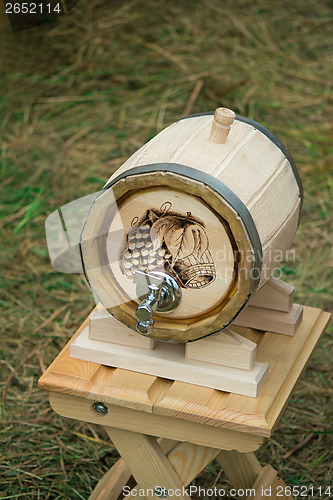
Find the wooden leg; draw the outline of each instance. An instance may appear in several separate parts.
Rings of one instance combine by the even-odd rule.
[[[219,450],[205,447],[186,442],[187,443],[179,443],[167,456],[168,459],[185,487],[200,473],[202,469],[208,465],[219,453]],[[125,498],[131,500],[137,499],[137,496],[130,495]],[[137,489],[138,485],[133,488]]]
[[[116,500],[123,490],[123,488],[129,480],[132,474],[122,458],[120,458],[100,480],[88,500]],[[158,442],[164,453],[167,453],[175,447],[178,441],[163,438],[159,438]]]
[[[90,496],[88,500],[116,500],[122,491],[123,488],[131,477],[131,473],[123,460],[124,459],[119,459],[111,468],[101,479],[98,483],[93,492]]]
[[[168,459],[183,483],[184,487],[188,486],[189,484],[201,471],[205,467],[214,459],[219,452],[218,450],[188,443],[179,443],[168,455]],[[125,498],[128,500],[133,500],[137,498],[131,495]]]
[[[218,449],[201,446],[186,442],[178,444],[167,456],[171,464],[180,478],[184,486],[187,486],[207,465],[213,461],[220,452]]]
[[[282,479],[278,478],[276,470],[270,465],[266,465],[262,470],[254,484],[253,488],[255,491],[255,495],[248,496],[246,500],[265,500],[268,498],[276,500],[293,500],[294,497],[286,493],[286,485]]]
[[[182,491],[183,484],[169,461],[154,437],[130,431],[127,431],[109,427],[105,427],[105,429],[121,455],[137,482],[139,488],[150,492],[149,496],[153,495],[153,492],[156,487],[166,488],[168,490],[177,490]],[[182,495],[171,495],[167,498],[171,500],[185,500],[186,497]]]
[[[217,456],[217,460],[234,488],[238,489],[251,488],[262,470],[262,467],[253,453],[240,453],[237,451],[223,451]]]
[[[248,494],[245,490],[255,490],[255,494],[251,493],[246,500],[261,500],[272,499],[293,500],[292,496],[285,494],[285,482],[277,476],[277,471],[270,465],[262,467],[253,453],[240,453],[236,451],[223,451],[218,455],[217,459],[234,488],[244,490],[244,494]]]
[[[107,427],[104,427],[125,461],[138,483],[135,489],[141,488],[145,490],[154,490],[157,485],[168,490],[179,490],[182,494],[182,487],[188,485],[201,471],[205,467],[221,452],[218,449],[201,446],[186,442],[180,442],[176,446],[174,441],[163,439],[158,443],[155,438],[141,434]],[[187,498],[186,494],[183,495],[178,493],[174,495],[169,495],[169,498]],[[163,454],[167,452],[167,457]],[[126,497],[130,499],[131,495]]]

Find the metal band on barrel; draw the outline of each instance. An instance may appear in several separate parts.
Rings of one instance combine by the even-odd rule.
[[[261,124],[251,119],[236,114],[235,120],[248,124],[252,126],[261,132],[279,148],[288,160],[290,164],[297,184],[299,189],[300,194],[301,204],[302,205],[304,194],[302,182],[297,168],[294,160],[290,152],[282,142],[273,134]],[[179,121],[190,118],[203,116],[207,116],[214,115],[215,111],[210,111],[186,116],[177,121]]]
[[[104,188],[105,190],[111,188],[121,180],[134,175],[157,172],[165,172],[174,173],[184,177],[198,181],[206,185],[212,189],[224,199],[225,199],[241,218],[249,237],[254,253],[254,268],[259,270],[253,278],[251,295],[255,292],[260,280],[260,273],[262,265],[262,246],[257,229],[250,213],[242,201],[238,198],[236,194],[232,191],[223,183],[209,174],[184,165],[173,163],[157,163],[153,164],[143,165],[129,169],[118,176],[107,184]]]

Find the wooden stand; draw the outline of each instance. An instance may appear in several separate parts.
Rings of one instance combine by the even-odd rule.
[[[264,331],[267,330],[277,333],[288,335],[294,335],[302,319],[303,310],[303,306],[293,303],[294,291],[294,287],[272,276],[258,292],[257,292],[243,312],[234,320],[233,325],[240,326],[246,326]]]
[[[329,320],[329,314],[313,308],[305,307],[303,318],[294,337],[240,328],[236,330],[243,335],[247,333],[257,344],[257,361],[267,360],[270,368],[267,380],[259,396],[255,398],[240,396],[213,389],[106,366],[69,357],[70,343],[66,346],[40,379],[39,384],[40,388],[50,391],[50,401],[54,411],[66,417],[99,424],[104,427],[122,457],[100,481],[89,500],[116,500],[132,474],[139,488],[160,493],[169,489],[169,499],[181,499],[188,498],[181,488],[189,484],[211,460],[216,459],[238,494],[235,498],[262,498],[262,489],[272,487],[271,493],[264,498],[276,498],[277,486],[285,486],[271,466],[261,467],[253,452],[259,448],[265,438],[271,435],[278,422],[292,391]],[[90,322],[88,317],[70,342],[74,342]],[[255,494],[243,491],[250,488],[255,488]],[[181,495],[173,494],[171,490],[180,490]],[[278,498],[292,498],[285,495]]]
[[[263,385],[268,367],[267,363],[254,361],[256,348],[255,343],[233,332],[217,334],[214,338],[198,340],[191,345],[164,342],[158,341],[154,342],[133,332],[113,318],[105,311],[97,311],[90,316],[90,323],[94,328],[87,326],[76,340],[72,342],[70,349],[71,357],[133,371],[203,386],[255,397]],[[204,348],[200,353],[201,343],[206,344],[206,351],[214,350],[215,357],[207,362]],[[107,341],[100,340],[103,332],[100,322],[107,326]],[[239,359],[228,366],[228,353],[233,358],[239,353]],[[140,340],[141,346],[133,344],[133,335],[138,345]],[[94,335],[96,329],[98,334],[97,339]],[[196,350],[196,343],[200,344]]]
[[[293,287],[279,280],[271,278],[229,328],[214,335],[185,344],[158,341],[141,336],[113,318],[104,308],[90,314],[89,324],[71,345],[70,352],[72,357],[147,374],[235,393],[240,395],[256,397],[263,386],[267,377],[268,364],[266,360],[257,360],[257,341],[263,334],[254,335],[251,330],[242,331],[242,336],[237,329],[239,325],[292,336],[302,320],[303,306],[293,304]],[[295,343],[295,357],[301,345]],[[285,352],[277,354],[281,361]],[[291,370],[292,360],[286,369]]]

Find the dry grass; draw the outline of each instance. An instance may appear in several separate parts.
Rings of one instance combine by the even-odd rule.
[[[116,453],[101,429],[58,417],[48,408],[47,395],[36,388],[38,378],[93,306],[93,300],[79,276],[56,274],[49,264],[44,234],[44,222],[47,215],[62,204],[99,189],[114,170],[143,143],[163,127],[187,113],[209,110],[221,104],[262,123],[285,142],[293,153],[304,183],[305,193],[303,220],[295,241],[296,262],[285,264],[283,270],[288,281],[297,286],[297,301],[332,310],[332,201],[333,197],[332,138],[332,12],[329,1],[297,0],[293,2],[210,0],[203,2],[121,1],[81,0],[73,12],[54,23],[14,34],[4,31],[1,35],[2,58],[0,103],[1,109],[1,203],[2,268],[0,305],[4,309],[1,318],[1,354],[0,369],[2,384],[1,415],[1,498],[48,499],[72,499],[87,498],[97,480],[115,459]],[[258,456],[279,470],[288,484],[327,485],[332,481],[331,452],[332,326],[321,342],[274,435],[259,451]],[[217,469],[212,465],[201,476],[200,485],[214,485]]]

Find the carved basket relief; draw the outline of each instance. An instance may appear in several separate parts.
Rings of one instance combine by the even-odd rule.
[[[189,212],[183,214],[170,211],[172,204],[166,201],[160,209],[149,208],[141,218],[135,217],[132,221],[132,226],[126,237],[121,251],[120,262],[121,273],[129,278],[133,278],[136,270],[150,271],[163,269],[177,279],[182,288],[188,288],[197,289],[205,287],[214,281],[216,277],[215,265],[209,247],[209,243],[204,223]]]

